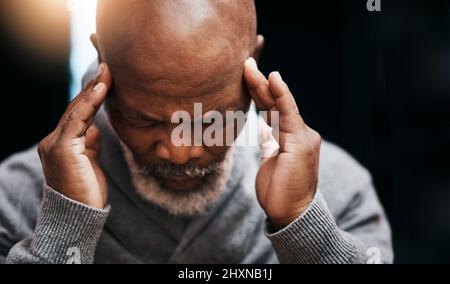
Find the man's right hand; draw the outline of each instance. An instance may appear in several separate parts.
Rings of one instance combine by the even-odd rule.
[[[99,67],[96,80],[90,83],[70,104],[53,132],[40,142],[38,149],[47,185],[65,196],[88,206],[100,209],[105,207],[107,200],[107,183],[103,172],[100,167],[98,159],[100,155],[101,145],[99,130],[93,124],[95,115],[105,100],[112,83],[112,78],[108,66],[102,62]]]

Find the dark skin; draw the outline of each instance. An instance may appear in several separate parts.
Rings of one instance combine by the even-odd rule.
[[[137,162],[142,165],[159,165],[164,164],[183,165],[189,162],[193,165],[203,167],[223,160],[228,148],[224,147],[191,147],[185,146],[175,147],[171,141],[171,133],[178,124],[171,124],[172,114],[177,111],[182,110],[189,112],[190,116],[194,118],[194,103],[202,102],[204,114],[211,110],[217,110],[223,113],[229,111],[248,110],[250,101],[248,95],[240,85],[225,85],[222,90],[213,93],[191,97],[173,97],[162,95],[148,95],[156,93],[149,89],[142,93],[135,89],[131,96],[129,92],[111,92],[107,107],[112,124],[117,134],[133,153]],[[173,189],[186,190],[196,187],[203,180],[197,179],[185,179],[181,180],[161,180],[164,185]]]
[[[211,1],[198,1],[189,4],[185,1],[130,1],[124,8],[123,3],[100,4],[98,15],[98,32],[92,39],[102,61],[108,64],[114,79],[114,87],[108,99],[108,107],[112,124],[118,134],[133,153],[138,163],[144,165],[165,164],[182,165],[188,163],[198,166],[206,166],[223,160],[228,148],[224,147],[175,147],[171,141],[171,132],[177,125],[171,124],[171,119],[174,112],[182,110],[187,111],[193,117],[194,103],[202,103],[204,114],[214,109],[221,112],[242,110],[247,112],[250,104],[250,97],[242,79],[242,72],[245,60],[263,46],[257,42],[254,19],[245,17],[253,8],[250,1],[243,6],[236,3],[220,5]],[[190,190],[200,184],[203,180],[163,180],[163,185],[170,188]],[[130,33],[128,27],[143,25],[148,27],[146,33]],[[228,23],[231,17],[236,17],[239,22],[246,22],[249,28],[243,29],[238,26],[238,22]],[[122,23],[120,15],[124,9],[135,16],[131,19],[127,16]]]
[[[300,115],[294,99],[278,72],[273,72],[267,79],[259,70],[253,57],[258,58],[263,45],[263,38],[256,35],[256,20],[253,0],[223,2],[208,0],[186,1],[182,0],[158,1],[129,0],[123,1],[99,2],[97,34],[92,39],[101,60],[97,79],[71,104],[56,130],[40,143],[39,150],[48,184],[66,196],[93,207],[103,208],[107,201],[107,191],[105,179],[97,160],[100,150],[99,132],[92,124],[93,117],[102,103],[106,101],[113,126],[121,139],[132,151],[138,163],[148,165],[168,164],[179,165],[189,163],[199,166],[205,166],[222,160],[229,148],[224,147],[175,147],[171,142],[171,132],[176,125],[170,123],[173,112],[184,110],[193,115],[194,103],[202,103],[204,114],[212,110],[227,111],[248,110],[251,97],[259,109],[280,112],[280,155],[263,161],[255,184],[259,202],[276,228],[283,228],[303,214],[313,200],[317,188],[318,166],[321,140],[318,134],[307,126]],[[202,180],[162,180],[166,186],[181,190],[188,190],[198,185]]]

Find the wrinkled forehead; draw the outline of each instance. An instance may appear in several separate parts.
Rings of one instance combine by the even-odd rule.
[[[246,110],[248,106],[250,98],[243,83],[242,75],[242,71],[238,72],[231,72],[231,75],[220,76],[211,79],[211,82],[207,82],[203,85],[192,86],[187,84],[183,81],[178,82],[171,82],[163,80],[146,84],[145,81],[139,82],[135,80],[120,81],[120,83],[114,83],[113,90],[110,97],[117,109],[124,113],[140,113],[159,121],[169,121],[174,113],[180,111],[186,111],[193,117],[194,107],[199,104],[202,106],[202,114],[214,110],[222,112],[229,111]],[[136,83],[128,83],[133,81]]]
[[[231,86],[238,86],[242,84],[244,63],[249,54],[242,52],[242,54],[230,56],[232,55],[219,54],[211,58],[211,60],[204,60],[204,58],[176,58],[165,61],[160,61],[148,56],[143,56],[138,60],[131,60],[126,62],[122,65],[113,65],[111,68],[114,79],[115,88],[117,92],[132,92],[138,94],[150,94],[154,96],[177,98],[200,97],[217,94],[225,90]]]
[[[126,0],[127,5],[123,8],[123,0],[103,0],[104,5],[99,5],[97,34],[101,56],[110,66],[113,77],[116,92],[122,94],[149,94],[153,96],[176,98],[204,97],[209,94],[219,94],[228,88],[237,89],[241,85],[244,60],[252,55],[256,32],[256,23],[253,0],[236,1],[204,0],[189,1],[181,0],[162,1]]]
[[[116,86],[120,89],[138,88],[160,95],[181,96],[187,93],[192,96],[201,95],[226,83],[239,80],[244,60],[250,55],[256,33],[256,24],[253,1],[215,1],[199,0],[194,1],[176,0],[155,0],[151,1],[141,0],[104,0],[99,3],[97,33],[100,55],[110,66]]]

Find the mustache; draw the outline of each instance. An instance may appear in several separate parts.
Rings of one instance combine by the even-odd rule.
[[[149,165],[141,166],[139,170],[140,174],[144,176],[153,176],[161,178],[202,178],[218,172],[219,172],[222,166],[223,162],[219,162],[205,167],[201,167],[190,164],[182,165]]]

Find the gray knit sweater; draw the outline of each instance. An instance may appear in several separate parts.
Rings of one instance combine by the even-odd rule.
[[[391,263],[393,259],[390,228],[373,186],[370,174],[345,152],[330,143],[324,142],[321,153],[318,191],[312,204],[306,212],[286,228],[277,232],[271,230],[271,226],[256,199],[255,180],[259,164],[259,158],[255,149],[239,147],[234,151],[233,168],[225,190],[218,202],[210,207],[204,215],[195,217],[172,216],[160,208],[142,199],[134,187],[119,142],[108,126],[106,113],[101,109],[95,121],[102,134],[102,153],[100,162],[108,181],[109,205],[105,210],[94,209],[69,199],[45,185],[41,166],[36,147],[12,157],[0,164],[0,263],[157,263],[200,264],[224,263],[229,264],[312,263]],[[96,65],[93,64],[84,79],[84,84],[95,76]]]
[[[45,185],[36,147],[11,157],[0,165],[0,263],[220,263],[371,263],[380,261],[388,264],[393,260],[390,231],[388,223],[375,193],[369,173],[347,154],[337,147],[325,142],[322,148],[319,175],[319,190],[314,201],[306,213],[284,229],[277,232],[271,231],[269,223],[255,196],[255,178],[258,168],[258,157],[253,149],[239,148],[235,151],[234,165],[225,190],[219,201],[210,208],[206,214],[196,217],[182,217],[172,216],[156,206],[141,199],[133,185],[118,142],[105,123],[106,115],[102,110],[97,117],[96,123],[102,131],[103,150],[101,164],[107,177],[109,190],[109,206],[104,210],[97,210],[78,203],[63,196]]]

